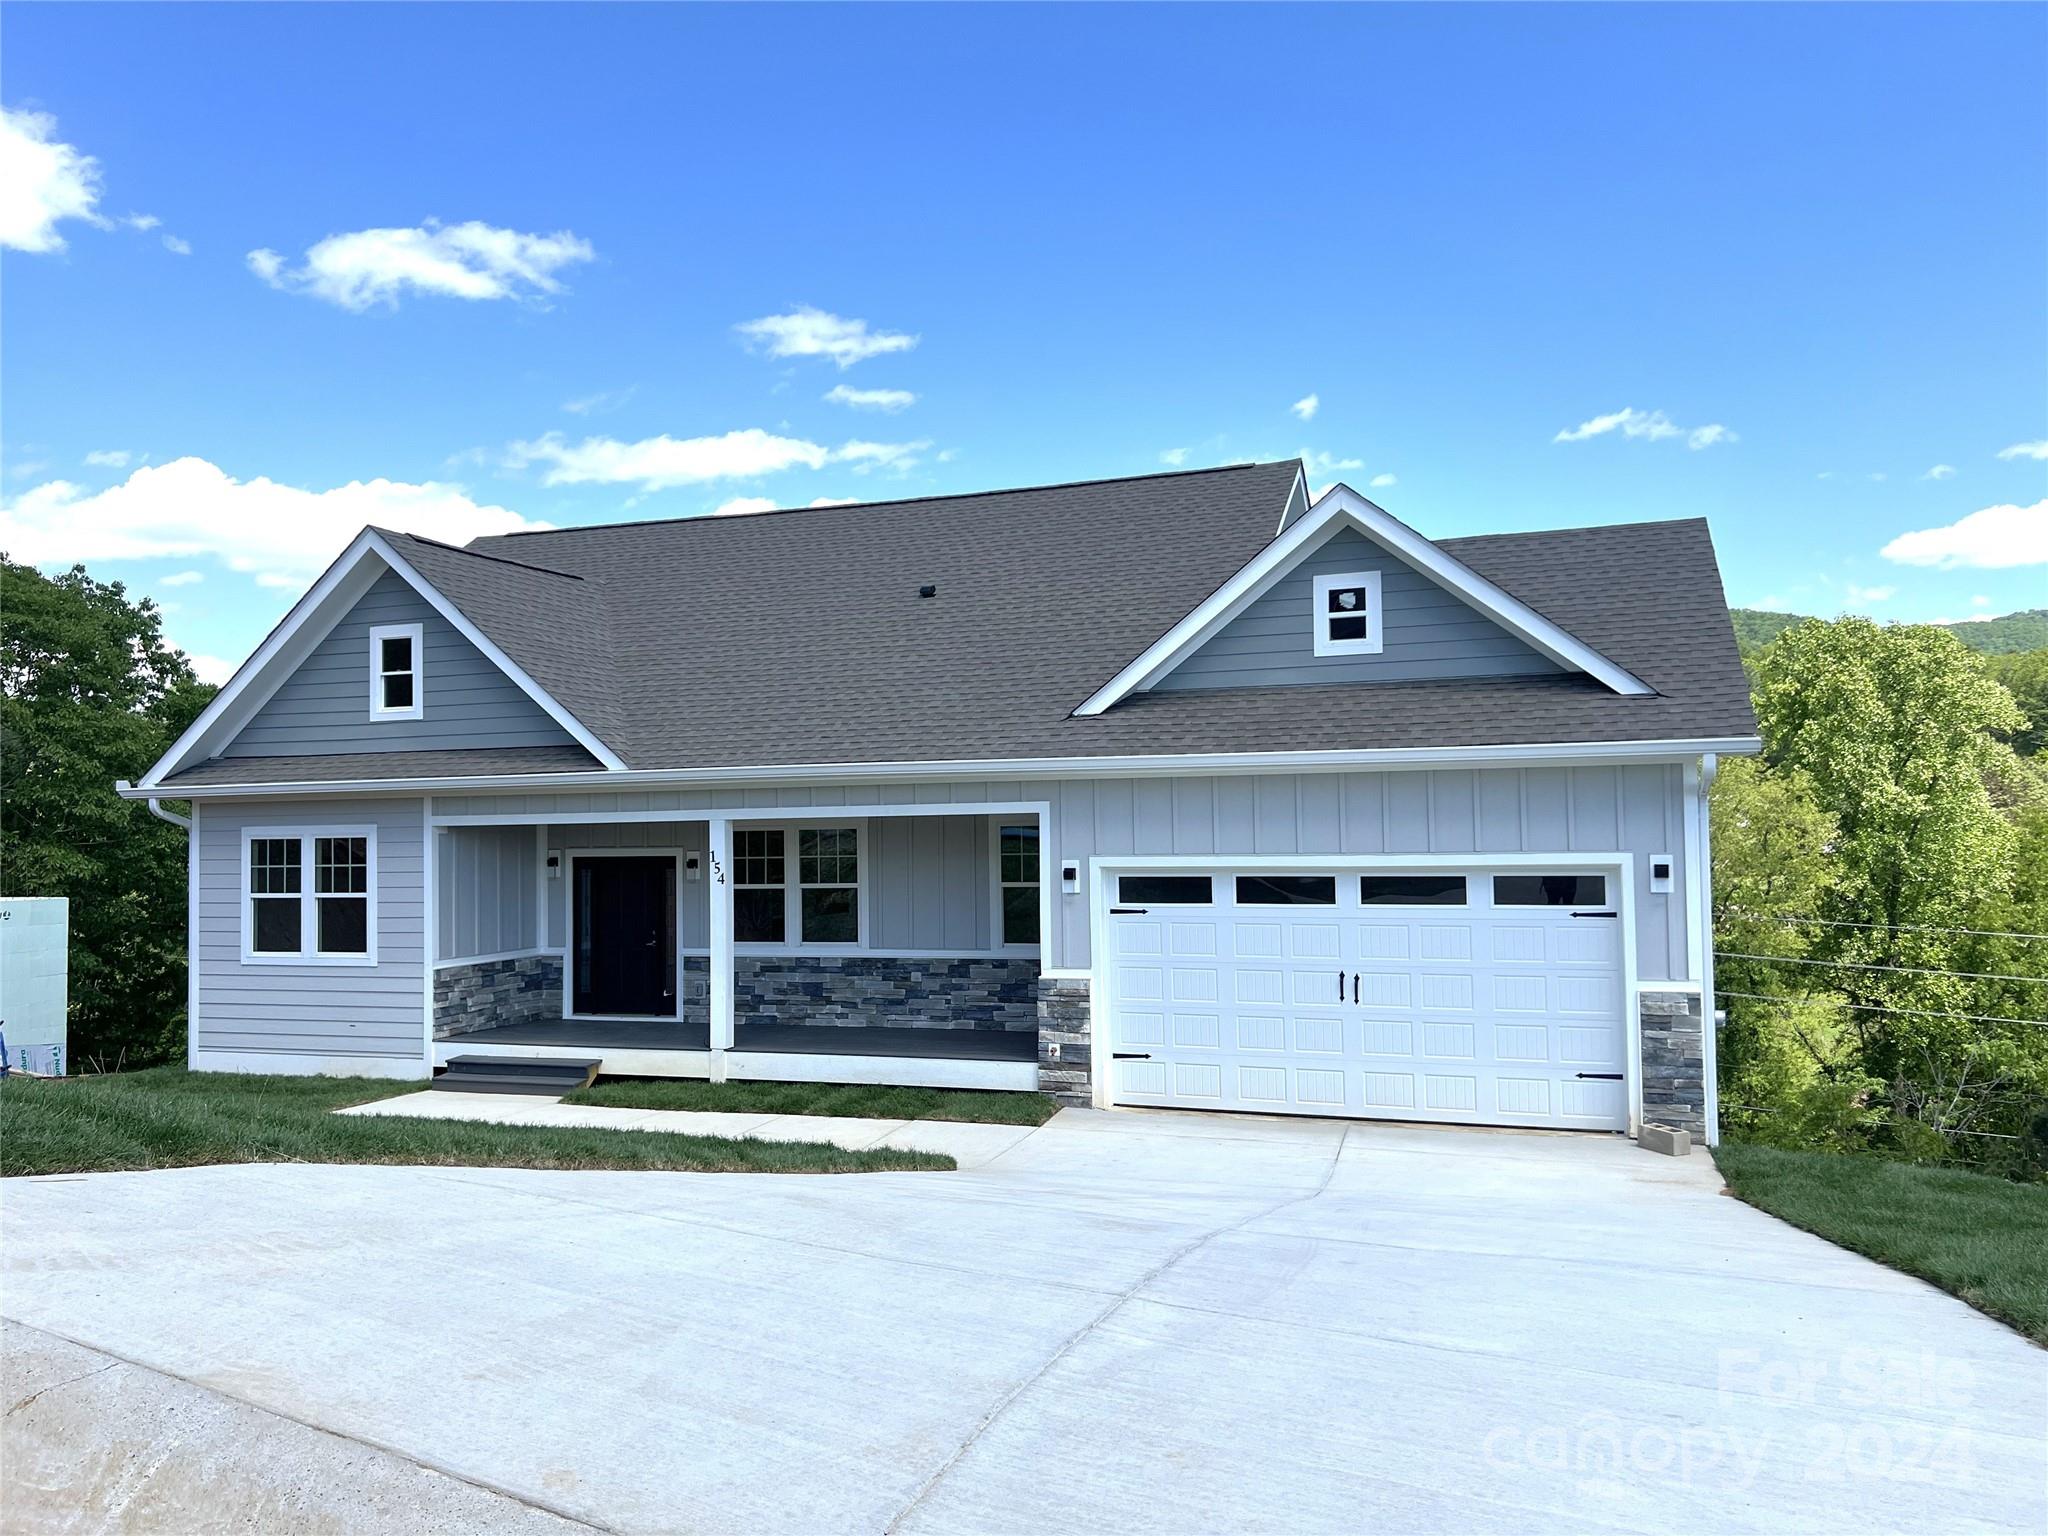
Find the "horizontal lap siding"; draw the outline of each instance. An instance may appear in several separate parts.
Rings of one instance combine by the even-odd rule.
[[[1336,683],[1555,673],[1560,666],[1371,540],[1348,529],[1331,538],[1153,686],[1163,691],[1279,684]],[[1382,576],[1382,653],[1319,657],[1314,654],[1314,578],[1376,569]]]
[[[315,755],[378,750],[400,751],[573,744],[573,738],[397,574],[386,572],[224,749],[224,756]],[[369,715],[369,631],[372,625],[418,623],[423,627],[425,674],[422,720],[372,720]]]
[[[1496,768],[1461,770],[872,784],[724,790],[662,790],[436,798],[443,814],[600,813],[607,810],[697,810],[827,806],[1049,801],[1055,827],[1043,868],[1057,908],[1054,967],[1080,971],[1089,965],[1087,896],[1057,895],[1059,863],[1109,855],[1392,854],[1529,852],[1628,852],[1635,855],[1638,969],[1643,980],[1684,979],[1687,966],[1682,766],[1676,763],[1545,769]],[[1647,863],[1653,854],[1669,854],[1675,863],[1674,895],[1649,893]]]
[[[251,802],[195,801],[197,851],[198,1049],[203,1050],[348,1057],[421,1058],[424,1034],[423,802],[383,798],[357,801]],[[377,965],[366,966],[244,964],[242,960],[243,829],[367,825],[377,826]]]

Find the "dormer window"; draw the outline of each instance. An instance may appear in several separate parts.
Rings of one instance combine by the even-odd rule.
[[[1381,572],[1375,571],[1317,576],[1314,583],[1314,655],[1378,654],[1383,650],[1381,588]]]
[[[370,715],[373,720],[418,719],[423,717],[423,625],[413,624],[374,626],[369,632],[370,654]]]

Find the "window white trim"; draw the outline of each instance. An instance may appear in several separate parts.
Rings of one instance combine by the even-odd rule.
[[[424,661],[423,624],[414,622],[371,626],[369,630],[369,713],[372,720],[418,720],[423,718],[425,675]],[[389,707],[384,704],[384,679],[393,676],[410,676],[412,680],[412,701],[409,706]],[[408,640],[410,666],[405,669],[387,671],[382,664],[383,642],[394,637]]]
[[[1012,815],[989,817],[989,852],[991,881],[989,947],[995,953],[1022,956],[1041,954],[1047,896],[1045,879],[1046,837],[1042,818]],[[1009,942],[1004,938],[1004,894],[1007,888],[1028,886],[1039,892],[1040,916],[1037,935],[1028,943]],[[1030,828],[1038,835],[1038,863],[1035,880],[1030,881],[1008,881],[1003,878],[1002,834],[1007,828]]]
[[[1321,656],[1380,654],[1383,649],[1382,602],[1382,572],[1372,571],[1316,576],[1313,586],[1314,655]],[[1352,615],[1329,612],[1328,597],[1335,590],[1362,587],[1366,592],[1366,635],[1362,638],[1335,639],[1330,636],[1331,619]]]
[[[1072,712],[1078,716],[1098,715],[1132,693],[1147,688],[1251,604],[1312,551],[1344,527],[1354,527],[1561,665],[1592,676],[1620,695],[1648,696],[1654,689],[1345,485],[1336,485],[1225,582]]]
[[[378,883],[377,828],[372,825],[300,826],[251,826],[244,826],[240,842],[241,962],[245,965],[320,966],[375,966],[378,962]],[[358,954],[321,953],[317,950],[318,924],[315,840],[322,838],[361,838],[365,840],[366,951]],[[251,889],[250,870],[252,845],[257,841],[292,840],[299,844],[300,949],[293,952],[255,950],[255,892]]]
[[[781,832],[783,839],[784,938],[781,942],[738,939],[735,914],[734,953],[762,956],[841,955],[867,950],[871,931],[870,846],[866,818],[811,814],[790,822],[740,819],[746,812],[733,814],[732,883],[723,886],[723,899],[731,904],[740,889],[775,889],[772,885],[740,885],[737,880],[739,860],[738,837],[747,832]],[[800,834],[804,831],[851,830],[855,835],[856,880],[852,883],[830,882],[807,885],[802,881]],[[802,892],[808,889],[853,889],[856,903],[856,937],[850,941],[805,940],[802,930]],[[720,887],[713,885],[713,897],[717,899]]]

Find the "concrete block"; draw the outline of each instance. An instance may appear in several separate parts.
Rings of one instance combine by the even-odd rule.
[[[1690,1133],[1684,1129],[1646,1123],[1641,1129],[1637,1143],[1645,1150],[1669,1156],[1685,1156],[1689,1154],[1691,1143]]]

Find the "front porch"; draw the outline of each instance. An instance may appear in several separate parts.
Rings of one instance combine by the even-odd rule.
[[[813,809],[682,819],[449,819],[432,836],[436,949],[431,1053],[436,1069],[454,1057],[601,1058],[605,1074],[1035,1091],[1039,1086],[1042,939],[1038,807],[882,808],[826,813]]]

